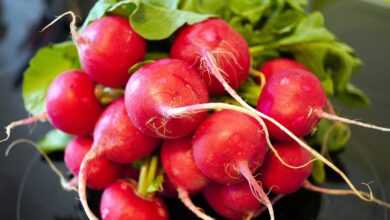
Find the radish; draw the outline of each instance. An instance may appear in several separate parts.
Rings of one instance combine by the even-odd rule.
[[[216,64],[223,73],[224,79],[228,82],[230,86],[236,89],[247,79],[250,63],[250,58],[248,46],[244,38],[237,32],[225,21],[221,19],[217,19],[213,18],[199,23],[182,28],[176,37],[171,48],[170,57],[181,59],[193,66],[197,69],[203,79],[207,83],[210,94],[225,94],[224,88],[216,78],[211,67]]]
[[[70,25],[70,29],[73,40],[77,47],[81,64],[86,73],[95,81],[101,84],[111,87],[120,87],[125,86],[130,76],[129,70],[133,65],[143,60],[146,53],[146,41],[134,31],[130,24],[128,19],[118,16],[111,15],[100,18],[94,21],[78,34],[76,24],[76,16],[72,11],[68,11],[59,16],[42,29],[42,31],[48,28],[66,15],[70,15],[72,18]]]
[[[117,163],[130,163],[150,154],[157,146],[159,142],[158,139],[144,135],[132,124],[126,112],[123,97],[115,102],[111,103],[103,113],[96,125],[94,132],[94,136],[97,143],[96,147],[101,151],[104,156]]]
[[[133,182],[128,181],[124,180],[119,180],[114,183],[104,190],[101,198],[100,207],[100,212],[102,220],[128,220],[132,219],[137,220],[168,220],[169,218],[167,210],[163,202],[158,198],[154,196],[145,198],[137,194],[136,189]]]
[[[193,140],[193,155],[196,164],[205,176],[216,182],[223,184],[231,184],[240,182],[244,179],[247,180],[254,196],[260,201],[268,207],[270,214],[272,220],[274,217],[272,205],[267,196],[252,175],[261,165],[266,153],[266,143],[263,130],[256,120],[245,114],[239,112],[227,110],[214,113],[200,125],[195,134]]]
[[[310,175],[312,171],[312,164],[310,163],[306,166],[298,169],[294,169],[284,166],[280,161],[273,153],[268,154],[260,171],[261,177],[264,187],[270,190],[275,193],[282,194],[287,194],[295,192],[302,187],[303,183]],[[292,143],[280,144],[276,144],[275,146],[279,154],[283,160],[289,164],[294,166],[298,166],[306,163],[312,160],[312,155],[296,143]]]
[[[302,69],[308,71],[309,71],[308,68],[303,65],[303,64],[291,59],[285,58],[276,58],[267,61],[263,64],[260,70],[265,76],[266,78],[270,77],[273,73],[279,72],[290,69]]]
[[[258,201],[253,195],[251,190],[248,184],[244,183],[239,183],[237,184],[229,185],[209,184],[203,192],[205,198],[211,207],[220,215],[229,219],[247,219],[251,216],[255,215],[260,209],[261,205]]]
[[[95,85],[88,75],[79,70],[71,70],[63,73],[56,77],[54,81],[51,84],[48,90],[46,100],[46,110],[50,123],[55,127],[67,133],[78,135],[82,135],[89,134],[93,131],[95,124],[103,110],[94,94]]]
[[[185,62],[175,59],[163,59],[144,66],[134,73],[128,82],[125,92],[125,103],[128,114],[133,124],[145,134],[154,137],[169,139],[179,138],[191,134],[205,117],[207,113],[196,113],[182,117],[172,117],[167,114],[169,110],[177,107],[207,102],[208,98],[207,88],[204,83],[195,72]]]
[[[118,179],[121,175],[122,168],[103,157],[96,157],[89,162],[86,168],[86,172],[87,184],[90,188],[95,189],[103,189]],[[92,139],[87,137],[77,137],[70,142],[67,147],[65,151],[64,158],[65,163],[69,170],[76,176],[78,175],[81,163],[83,159],[91,147],[92,145]]]
[[[197,167],[194,161],[192,153],[192,146],[190,138],[181,138],[183,139],[169,140],[165,141],[162,147],[161,154],[161,159],[164,169],[169,180],[175,187],[177,189],[179,197],[186,206],[195,214],[201,219],[212,219],[197,208],[192,202],[188,194],[193,194],[198,192],[202,190],[209,182],[208,180]]]

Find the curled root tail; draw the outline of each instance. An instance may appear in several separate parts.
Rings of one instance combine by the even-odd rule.
[[[273,205],[268,196],[253,176],[248,166],[248,162],[240,162],[239,165],[240,173],[244,176],[248,183],[250,187],[252,193],[255,198],[260,202],[267,207],[270,217],[271,220],[274,220],[275,218],[274,214]]]
[[[78,186],[78,192],[82,206],[89,220],[98,220],[98,217],[96,217],[90,208],[87,201],[87,192],[86,194],[87,186],[87,166],[90,161],[97,156],[97,154],[94,148],[95,147],[92,147],[85,156],[81,164],[79,175]]]
[[[179,198],[187,208],[193,212],[197,217],[203,220],[213,220],[215,219],[211,217],[204,213],[204,211],[200,208],[195,205],[191,200],[190,195],[189,197],[188,191],[180,187],[178,187],[177,190]]]
[[[326,112],[322,111],[316,111],[316,112],[319,117],[334,121],[342,122],[348,124],[350,124],[358,126],[367,128],[381,131],[386,132],[390,132],[390,128],[383,127],[375,125],[362,122],[355,120],[350,119],[338,116],[334,114],[330,114]]]
[[[356,193],[355,192],[351,190],[341,189],[335,189],[325,188],[317,186],[314,185],[307,180],[304,183],[303,187],[308,190],[315,192],[331,195],[344,196],[351,195],[355,195],[356,197]],[[360,193],[361,194],[368,198],[371,198],[371,200],[366,202],[371,202],[387,208],[390,208],[390,203],[383,201],[374,197],[372,194],[370,187],[368,185],[369,193],[361,191],[359,191]]]
[[[41,150],[40,150],[38,145],[32,141],[27,139],[20,139],[11,143],[7,148],[5,152],[5,156],[8,156],[12,149],[17,145],[23,143],[29,144],[33,146],[40,154],[45,160],[49,166],[52,171],[59,177],[62,188],[67,191],[77,191],[77,190],[74,183],[74,179],[70,180],[72,181],[67,181],[67,180],[60,170],[58,169],[50,158],[46,153]]]
[[[56,17],[56,18],[43,28],[42,28],[41,32],[45,31],[46,30],[61,19],[66,16],[71,16],[71,21],[69,25],[71,36],[72,34],[73,41],[74,39],[76,43],[77,42],[79,38],[79,35],[77,31],[77,27],[76,24],[77,18],[74,12],[70,11],[67,11]]]
[[[8,125],[5,128],[6,137],[0,140],[0,144],[1,143],[8,140],[11,134],[11,130],[19,126],[28,125],[32,124],[36,122],[43,122],[47,120],[48,118],[47,113],[46,112],[27,118],[12,122]]]

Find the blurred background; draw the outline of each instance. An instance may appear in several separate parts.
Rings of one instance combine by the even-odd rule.
[[[310,3],[309,10],[321,10],[326,18],[327,25],[339,38],[352,46],[364,62],[364,66],[352,81],[364,90],[373,101],[369,108],[348,110],[340,107],[341,113],[347,117],[390,126],[390,22],[390,4],[380,0],[317,0]],[[55,17],[65,11],[72,10],[83,19],[95,0],[1,0],[0,8],[0,126],[4,126],[11,121],[28,116],[23,107],[21,92],[22,73],[26,67],[29,59],[38,48],[52,42],[59,42],[69,38],[68,22],[65,18],[44,33],[38,31]],[[27,138],[36,140],[48,129],[46,124],[15,129],[9,142],[0,144],[0,219],[9,220],[19,219],[62,220],[78,220],[85,219],[79,208],[76,194],[64,192],[61,188],[58,179],[42,160],[32,147],[21,145],[13,150],[7,158],[3,156],[8,143],[19,138]],[[339,155],[340,163],[355,183],[370,183],[377,196],[388,201],[390,200],[390,138],[389,134],[353,127],[353,136],[346,150]],[[331,197],[303,191],[281,201],[276,207],[277,219],[377,219],[390,219],[390,212],[383,208],[362,202],[352,197]],[[172,213],[172,219],[192,219],[191,215],[179,204],[170,201],[169,206],[176,211]],[[342,187],[344,185],[335,179],[326,186]],[[59,160],[56,164],[63,168],[63,163]],[[197,202],[202,202],[201,198],[196,198]],[[53,156],[61,158],[62,154]],[[0,136],[4,136],[2,130]]]

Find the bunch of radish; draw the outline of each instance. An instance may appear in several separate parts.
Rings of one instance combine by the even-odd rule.
[[[268,209],[270,219],[274,219],[273,203],[280,197],[293,193],[301,188],[333,194],[344,194],[312,185],[308,179],[312,172],[312,161],[319,160],[339,174],[351,188],[342,192],[355,195],[364,200],[389,205],[368,194],[357,190],[345,174],[325,157],[306,144],[304,138],[312,132],[322,118],[388,131],[388,129],[343,118],[327,111],[330,103],[320,81],[311,70],[293,59],[279,58],[266,61],[260,68],[262,89],[256,106],[249,105],[240,96],[237,91],[248,79],[251,66],[251,57],[246,40],[225,21],[217,18],[211,18],[182,28],[175,33],[168,57],[146,62],[130,74],[128,70],[144,60],[148,42],[134,31],[128,20],[122,17],[110,15],[95,20],[78,33],[72,26],[72,38],[78,50],[81,69],[70,69],[58,75],[52,82],[47,92],[45,114],[13,123],[9,128],[22,124],[48,119],[52,126],[75,137],[65,149],[65,163],[75,178],[80,200],[89,219],[117,220],[164,220],[176,214],[167,212],[163,197],[167,195],[178,197],[186,207],[201,219],[214,219],[190,200],[192,195],[201,194],[213,209],[221,216],[227,219],[252,219]],[[100,213],[93,213],[87,205],[86,187],[96,190],[103,190],[100,205]],[[123,90],[123,96],[118,96],[106,103],[101,102],[95,92],[97,86]],[[229,95],[236,101],[237,105],[211,101],[222,95]],[[164,179],[157,187],[162,193],[150,189],[162,175]]]

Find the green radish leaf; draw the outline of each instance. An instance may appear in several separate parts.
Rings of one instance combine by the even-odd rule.
[[[179,0],[144,0],[141,2],[145,3],[161,7],[165,8],[169,10],[172,10],[177,9],[179,2]]]
[[[153,63],[153,60],[145,60],[140,62],[139,62],[135,64],[128,70],[129,74],[132,74],[138,70],[138,69],[147,64]]]
[[[324,119],[319,122],[315,133],[311,139],[312,140],[312,144],[317,145],[322,147],[320,148],[326,148],[326,151],[331,152],[335,152],[343,150],[350,139],[351,133],[349,126],[343,123],[330,121]]]
[[[155,60],[169,57],[169,54],[166,52],[156,51],[152,51],[147,53],[144,59],[147,60]]]
[[[344,92],[340,94],[337,96],[338,100],[339,100],[345,104],[352,107],[365,107],[370,105],[370,100],[366,94],[361,90],[352,84],[350,83],[348,83]]]
[[[272,5],[272,1],[270,0],[229,0],[228,3],[231,10],[236,14],[248,20],[249,22],[254,23],[258,22],[263,15],[266,10]]]
[[[248,80],[239,88],[238,92],[243,99],[249,104],[256,107],[258,99],[260,95],[260,85],[255,82],[254,79],[250,78],[248,78]]]
[[[162,171],[160,171],[158,175],[159,176],[156,176],[152,182],[148,185],[147,189],[147,193],[151,193],[158,192],[162,191],[163,188],[164,176]]]
[[[132,14],[130,18],[130,22],[135,31],[139,34],[146,39],[151,40],[160,40],[165,39],[169,37],[178,29],[182,26],[186,24],[193,24],[204,20],[210,17],[212,15],[193,13],[193,12],[178,10],[171,10],[166,8],[160,7],[150,4],[145,3],[141,3],[136,11]]]
[[[65,42],[63,43],[50,45],[39,50],[31,60],[28,69],[24,72],[23,87],[23,98],[25,107],[28,112],[34,115],[40,114],[45,111],[45,99],[48,87],[54,78],[62,72],[67,70],[80,68],[76,46],[71,42]]]
[[[326,179],[326,174],[324,165],[322,161],[316,160],[313,163],[312,178],[316,184],[322,184]]]
[[[42,139],[38,141],[38,148],[45,153],[50,153],[54,152],[63,151],[68,143],[70,142],[71,138],[71,136],[62,132],[62,131],[56,129],[52,129],[54,130],[49,131]]]
[[[181,0],[179,5],[179,9],[187,11],[191,11],[196,13],[207,14],[211,14],[223,17],[224,13],[229,13],[229,12],[226,8],[228,1],[222,0],[224,1],[218,0]]]

